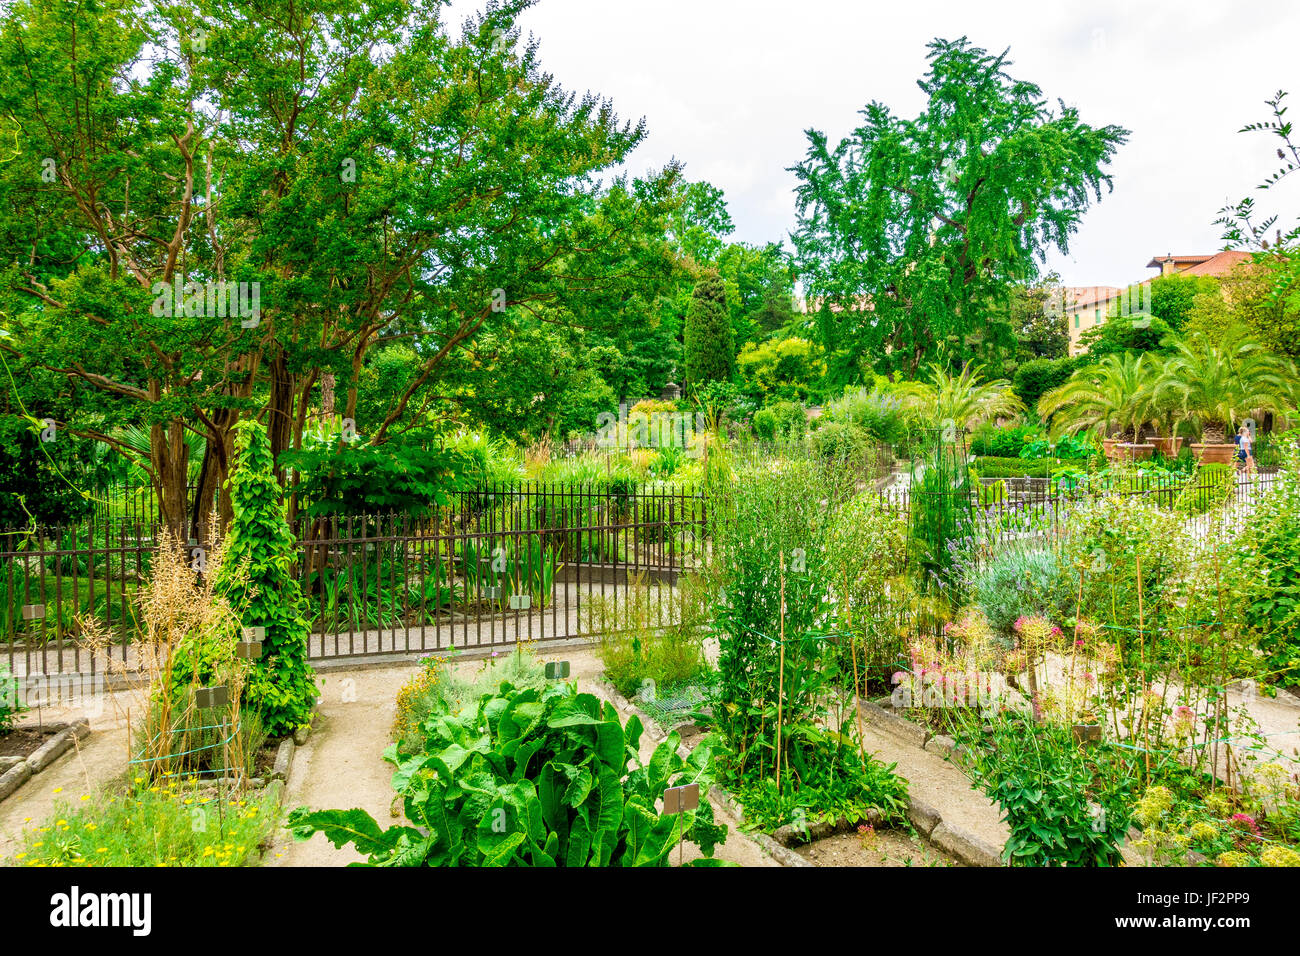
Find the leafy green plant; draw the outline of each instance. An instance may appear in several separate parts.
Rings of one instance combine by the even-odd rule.
[[[0,735],[7,733],[11,730],[17,715],[27,710],[26,706],[21,700],[18,693],[18,681],[12,674],[6,662],[0,662]]]
[[[639,766],[640,721],[634,716],[623,726],[613,705],[564,685],[521,690],[504,681],[498,690],[457,714],[434,714],[424,723],[425,750],[399,763],[393,747],[385,755],[399,764],[393,779],[409,824],[382,829],[365,810],[293,810],[287,824],[299,839],[321,831],[336,847],[352,844],[374,866],[666,866],[680,839],[695,841],[705,856],[698,864],[715,864],[713,850],[725,837],[725,827],[716,825],[706,796],[711,779],[709,746],[698,745],[687,763],[676,753],[681,739],[674,733],[656,749],[648,764]],[[701,784],[699,808],[672,815],[655,810],[665,788],[691,782]]]
[[[979,722],[968,721],[959,725],[958,734],[962,761],[978,787],[1000,806],[1011,833],[1004,847],[1004,859],[1012,866],[1115,866],[1121,861],[1119,846],[1128,828],[1127,788],[1125,778],[1107,773],[1107,767],[1074,741],[1070,727],[1052,724],[1038,725],[1024,713],[1004,712],[991,717],[987,732]]]
[[[281,737],[310,722],[318,691],[306,651],[310,626],[306,618],[306,606],[293,567],[298,544],[288,526],[265,430],[257,422],[246,420],[236,425],[239,466],[230,479],[234,515],[225,540],[225,557],[216,586],[240,613],[242,627],[265,627],[261,657],[255,661],[246,686],[246,701],[259,712],[268,735]]]

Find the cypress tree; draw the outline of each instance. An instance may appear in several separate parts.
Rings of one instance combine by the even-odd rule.
[[[688,388],[695,389],[709,382],[730,380],[735,370],[735,358],[733,332],[726,304],[725,287],[722,279],[716,270],[708,269],[703,272],[696,283],[687,315],[684,330],[685,377]]]

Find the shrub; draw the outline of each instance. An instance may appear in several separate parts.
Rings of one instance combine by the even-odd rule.
[[[752,425],[757,436],[766,440],[773,440],[778,438],[797,439],[803,438],[807,432],[807,417],[804,407],[797,402],[783,401],[763,408],[754,414]]]
[[[225,558],[216,585],[240,613],[242,627],[265,627],[261,657],[255,661],[246,689],[246,701],[259,712],[268,735],[284,736],[309,723],[318,693],[312,669],[307,659],[307,641],[310,630],[299,582],[292,570],[297,551],[296,540],[288,525],[265,430],[257,422],[246,420],[236,426],[240,466],[229,479],[234,514],[225,543]],[[247,573],[233,574],[243,565]]]
[[[680,609],[670,624],[662,625],[663,609],[642,576],[630,583],[628,591],[620,600],[594,595],[586,609],[589,632],[598,635],[598,651],[607,679],[620,693],[629,698],[653,688],[652,693],[696,681],[708,671],[702,643],[709,610],[707,589],[691,578],[684,578],[679,587]]]
[[[1013,383],[1016,393],[1029,409],[1035,407],[1039,399],[1044,393],[1065,383],[1077,368],[1081,367],[1083,360],[1077,358],[1035,359],[1024,363],[1018,367],[1013,377]]]
[[[864,457],[872,446],[871,436],[864,430],[855,424],[831,421],[825,424],[814,433],[813,446],[816,453],[823,458],[838,461],[854,461]]]
[[[977,456],[990,456],[1010,459],[1019,457],[1026,444],[1046,437],[1042,428],[1036,425],[1026,424],[999,427],[992,423],[986,423],[977,427],[971,434],[969,445],[969,454]]]
[[[628,767],[639,750],[642,727],[635,715],[623,726],[613,705],[564,685],[521,690],[506,683],[457,715],[435,714],[424,723],[425,747],[421,753],[399,763],[392,748],[385,756],[399,765],[394,780],[408,824],[383,829],[361,809],[313,811],[301,807],[290,813],[288,826],[300,840],[321,831],[337,848],[351,843],[376,866],[666,866],[681,837],[695,842],[706,857],[695,865],[710,865],[715,847],[725,838],[726,827],[716,825],[706,796],[711,782],[709,745],[703,741],[685,761],[676,753],[681,739],[675,732],[661,743],[646,766]],[[655,810],[665,788],[692,782],[700,784],[699,807],[673,816]]]
[[[1018,458],[986,457],[973,458],[971,468],[983,478],[1040,477],[1051,477],[1062,469],[1075,469],[1085,472],[1089,462],[1086,458],[1076,459],[1041,459],[1033,460]]]
[[[970,583],[971,596],[983,612],[990,626],[1005,636],[1010,636],[1015,621],[1021,617],[1043,616],[1057,623],[1072,615],[1073,592],[1061,569],[1056,556],[1050,551],[1021,551],[1013,549],[1001,552],[975,573]]]
[[[856,425],[876,442],[884,444],[897,445],[906,443],[913,424],[912,418],[904,409],[902,400],[885,387],[849,389],[839,398],[829,404],[827,416],[830,421]]]

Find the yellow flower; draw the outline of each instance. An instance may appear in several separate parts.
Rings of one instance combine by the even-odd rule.
[[[56,823],[56,825],[62,827],[66,827],[67,823],[66,819],[59,819]]]
[[[1216,865],[1224,867],[1240,867],[1249,865],[1249,855],[1240,851],[1227,851],[1219,856],[1216,860]]]
[[[61,787],[57,787],[53,789],[52,793],[57,794],[61,792],[62,792],[63,788]]]
[[[88,801],[91,797],[87,794],[82,794],[79,799],[83,802]]]
[[[1273,867],[1300,867],[1300,852],[1281,845],[1276,845],[1266,848],[1260,855],[1260,862],[1266,866]]]
[[[22,852],[17,854],[15,858],[18,860],[21,860],[27,857],[28,853]]]
[[[108,852],[108,848],[104,847],[99,847],[101,848],[97,848],[96,852],[99,853],[106,853]]]

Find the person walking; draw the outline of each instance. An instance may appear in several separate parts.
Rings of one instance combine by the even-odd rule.
[[[1243,464],[1247,473],[1253,475],[1255,471],[1255,464],[1253,454],[1253,435],[1249,426],[1244,424],[1239,428],[1238,439],[1238,448],[1237,457]]]

